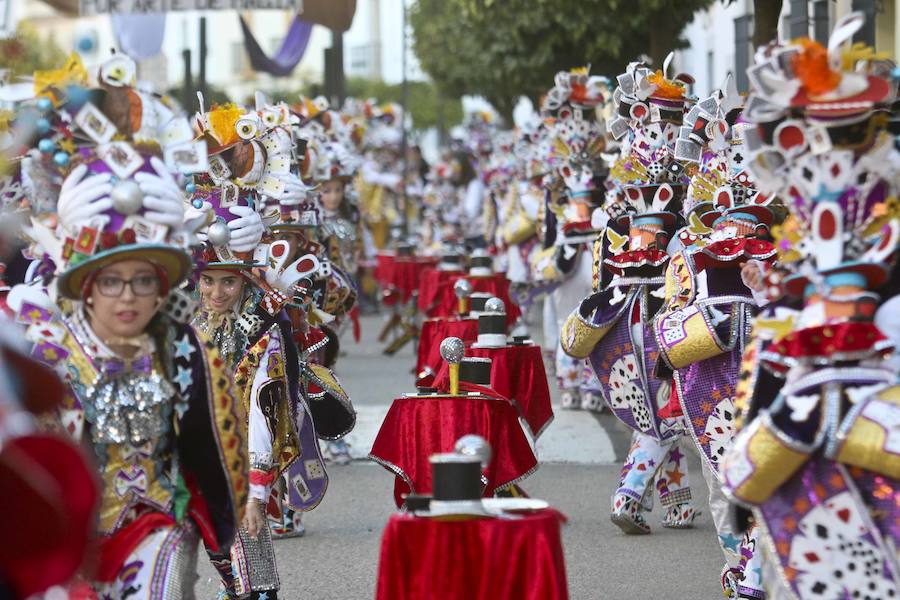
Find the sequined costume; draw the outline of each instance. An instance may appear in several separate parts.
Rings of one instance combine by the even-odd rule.
[[[18,317],[34,347],[31,354],[55,369],[69,387],[55,423],[91,451],[101,489],[96,526],[97,557],[95,570],[85,566],[82,575],[101,597],[110,599],[155,600],[193,597],[198,539],[215,548],[230,546],[247,492],[248,459],[230,375],[213,342],[183,323],[180,285],[189,273],[193,223],[185,222],[184,176],[196,172],[206,145],[196,141],[187,119],[174,113],[167,99],[139,87],[135,62],[117,53],[90,75],[74,54],[61,70],[36,74],[35,96],[25,109],[40,111],[47,126],[28,140],[36,145],[21,166],[23,178],[34,182],[29,226],[22,229],[30,243],[27,253],[43,275],[33,291],[41,297],[41,284],[52,286],[52,302],[45,290],[39,306],[23,301]],[[94,306],[95,298],[106,307],[127,305],[126,313],[149,321],[137,332],[123,325],[129,322]],[[145,274],[126,281],[116,276],[116,269],[127,269],[138,263]],[[125,359],[112,350],[120,346],[134,352]],[[101,290],[103,278],[122,285]],[[59,150],[52,157],[40,151],[48,145]],[[117,335],[111,321],[124,326]]]
[[[702,472],[708,484],[712,517],[726,561],[722,580],[725,594],[757,599],[765,596],[759,575],[758,530],[751,525],[744,533],[734,526],[719,477],[719,463],[733,441],[735,412],[734,403],[740,364],[757,304],[766,302],[764,296],[747,287],[741,280],[741,267],[750,260],[760,264],[772,261],[776,250],[767,236],[774,217],[767,196],[759,195],[744,167],[746,152],[742,133],[749,125],[735,122],[740,99],[729,78],[723,91],[719,89],[698,104],[687,117],[688,122],[715,123],[716,127],[701,131],[691,126],[683,128],[676,144],[676,157],[696,168],[687,191],[683,213],[686,224],[676,235],[677,250],[669,261],[665,274],[665,304],[653,323],[662,362],[657,365],[657,375],[670,374],[673,388],[664,414],[684,414],[684,424],[703,461]]]
[[[120,358],[94,335],[81,309],[68,317],[44,323],[62,333],[61,339],[39,339],[33,354],[55,368],[69,385],[69,393],[58,413],[60,427],[92,449],[102,486],[97,531],[102,565],[92,581],[98,592],[112,598],[174,599],[192,597],[196,570],[196,551],[201,536],[210,548],[228,547],[234,537],[239,508],[246,501],[248,462],[230,377],[212,341],[188,327],[160,320],[143,351],[128,361]]]

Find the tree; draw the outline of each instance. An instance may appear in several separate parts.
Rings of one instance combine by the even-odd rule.
[[[754,0],[754,26],[753,43],[754,47],[764,46],[777,37],[777,29],[783,4],[783,0]]]
[[[668,52],[686,45],[679,35],[695,12],[712,4],[712,0],[418,0],[409,13],[414,35],[414,49],[421,65],[444,95],[453,96],[471,94],[484,96],[508,121],[519,97],[525,96],[536,102],[550,87],[556,72],[591,63],[593,73],[615,77],[627,63],[646,53],[659,66]]]

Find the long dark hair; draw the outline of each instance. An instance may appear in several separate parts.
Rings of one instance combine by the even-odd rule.
[[[457,185],[461,187],[466,187],[477,176],[473,164],[472,157],[465,151],[458,150],[453,152],[452,157],[453,161],[460,165],[460,171],[458,177]]]

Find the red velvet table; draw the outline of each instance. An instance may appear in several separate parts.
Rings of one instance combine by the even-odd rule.
[[[419,308],[426,311],[426,317],[446,317],[458,314],[459,309],[458,302],[454,289],[454,284],[463,274],[453,272],[452,276],[423,278],[419,290]],[[465,277],[471,282],[473,292],[488,293],[501,299],[506,306],[507,320],[507,326],[511,326],[521,315],[521,311],[516,303],[510,298],[509,291],[510,283],[503,274],[495,274],[488,277]]]
[[[565,564],[559,527],[564,518],[558,511],[548,509],[507,519],[495,518],[476,518],[460,520],[447,520],[401,514],[392,515],[383,533],[376,600],[562,600],[568,599]]]
[[[477,395],[466,396],[435,395],[420,397],[401,397],[394,400],[382,424],[371,451],[368,456],[396,475],[394,490],[395,501],[398,507],[402,505],[401,493],[427,494],[431,492],[431,469],[429,458],[432,454],[451,452],[457,440],[466,434],[477,434],[486,439],[493,449],[493,459],[483,475],[487,483],[484,489],[484,496],[492,496],[496,490],[517,482],[531,474],[537,467],[537,460],[519,423],[517,409],[508,401]]]
[[[436,267],[423,272],[419,286],[418,307],[421,313],[427,315],[435,308],[438,300],[444,289],[448,286],[452,287],[456,280],[465,275],[464,271],[458,270],[441,270]]]
[[[450,317],[425,320],[422,324],[415,372],[416,376],[427,368],[430,369],[431,375],[417,382],[418,385],[430,386],[443,361],[440,352],[440,343],[447,337],[457,337],[466,342],[474,342],[477,338],[477,319],[469,318]]]
[[[423,272],[432,269],[439,259],[435,257],[397,256],[393,254],[378,254],[376,258],[376,265],[373,275],[375,279],[383,288],[397,293],[402,304],[408,302],[414,291],[418,290]]]
[[[502,396],[511,400],[516,405],[529,428],[532,436],[536,439],[553,419],[552,403],[540,346],[534,344],[512,345],[499,348],[475,348],[467,345],[466,356],[488,358],[492,359],[491,388]],[[443,361],[431,385],[442,391],[449,389],[449,368]]]

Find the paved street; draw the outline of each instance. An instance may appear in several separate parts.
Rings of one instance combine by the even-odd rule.
[[[570,594],[573,599],[721,599],[718,579],[722,561],[705,503],[705,486],[695,457],[690,470],[697,502],[704,510],[694,530],[676,531],[659,527],[660,508],[649,518],[654,534],[642,537],[626,536],[608,520],[609,498],[617,483],[620,460],[627,449],[628,434],[607,414],[597,419],[585,413],[556,411],[556,418],[538,442],[540,469],[523,484],[532,497],[545,499],[570,518],[563,530]],[[306,537],[275,542],[282,583],[281,599],[350,600],[374,598],[381,530],[393,509],[391,474],[365,459],[392,397],[412,389],[413,350],[406,348],[393,358],[383,357],[374,338],[381,324],[378,316],[363,319],[363,342],[357,346],[348,335],[337,369],[359,412],[358,428],[348,437],[355,460],[350,466],[329,468],[330,486],[322,505],[304,518],[307,529]],[[201,553],[198,599],[213,599],[218,586],[213,569]]]

